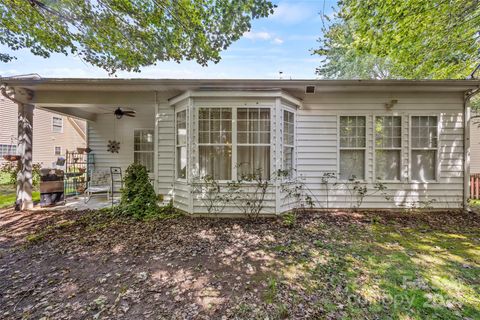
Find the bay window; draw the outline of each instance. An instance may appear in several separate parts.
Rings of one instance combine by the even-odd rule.
[[[339,153],[340,157],[339,176],[340,180],[350,180],[354,179],[365,180],[365,162],[366,140],[366,116],[340,116],[340,149]]]
[[[380,180],[395,181],[401,180],[401,170],[402,128],[401,124],[402,120],[401,116],[375,116],[375,170],[376,178]]]
[[[270,108],[237,108],[203,107],[198,110],[198,144],[199,172],[201,177],[210,176],[216,180],[231,180],[247,175],[261,173],[262,179],[268,179],[270,175],[270,147],[271,139],[270,112]],[[232,127],[235,119],[236,127]],[[233,177],[236,170],[237,177]]]
[[[187,175],[187,116],[186,118],[187,113],[185,109],[176,113],[176,157],[177,161],[176,166],[176,175],[178,179],[186,179]]]
[[[199,111],[199,121],[198,125],[199,131],[198,145],[199,155],[199,169],[201,177],[210,176],[216,180],[231,180],[232,176],[232,108],[201,108]]]
[[[270,137],[270,109],[266,108],[238,108],[237,113],[237,169],[239,178],[246,175],[254,175],[259,174],[264,179],[269,179],[270,175],[270,146],[271,142]]]
[[[294,159],[294,113],[286,110],[284,110],[283,115],[283,169],[287,172],[290,177],[293,173],[294,165],[293,161]]]
[[[437,132],[438,120],[437,116],[411,116],[411,146],[410,165],[411,179],[417,181],[432,181],[436,179],[436,169],[438,141],[437,140]]]

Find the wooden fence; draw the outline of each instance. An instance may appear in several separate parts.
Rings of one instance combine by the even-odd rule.
[[[480,174],[474,174],[470,176],[470,198],[473,199],[480,199]]]

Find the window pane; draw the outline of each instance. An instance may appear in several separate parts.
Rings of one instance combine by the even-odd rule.
[[[176,154],[177,160],[177,178],[186,179],[187,161],[187,156],[186,147],[182,146],[183,147],[177,147],[177,156]]]
[[[293,156],[294,148],[292,147],[284,147],[283,166],[283,170],[287,171],[290,177],[291,173],[292,175],[293,163]]]
[[[365,164],[365,150],[340,150],[340,179],[344,180],[348,180],[354,178],[361,180],[365,179],[364,178]]]
[[[422,181],[435,180],[436,150],[412,150],[411,155],[411,171],[412,179]]]
[[[378,148],[401,148],[401,116],[377,116],[375,123],[375,139],[376,137],[375,146]]]
[[[239,108],[237,115],[238,122],[237,127],[237,140],[239,144],[270,144],[270,109],[260,108]]]
[[[203,177],[208,176],[212,176],[216,180],[231,180],[231,146],[199,146],[199,162],[200,176]]]
[[[362,148],[365,147],[365,138],[366,134],[365,125],[365,116],[340,116],[340,146],[344,148],[354,148],[358,147]]]
[[[140,164],[146,167],[148,172],[152,172],[154,171],[154,167],[153,162],[154,156],[153,152],[135,152],[134,155],[134,162],[138,164]]]
[[[286,145],[294,145],[294,114],[291,112],[284,110],[284,123],[283,127],[284,143]]]
[[[412,116],[412,123],[411,133],[412,147],[414,148],[437,148],[437,116]]]
[[[240,177],[243,175],[252,174],[256,174],[260,172],[263,179],[269,179],[270,175],[270,146],[239,146],[237,150],[237,154],[238,176]]]
[[[186,119],[186,110],[182,111],[177,113],[176,125],[177,129],[177,145],[182,145],[186,144],[186,136],[187,132]]]
[[[376,150],[375,167],[375,172],[377,179],[384,180],[400,180],[400,150]]]

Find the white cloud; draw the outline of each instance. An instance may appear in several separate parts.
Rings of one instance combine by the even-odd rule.
[[[269,33],[264,31],[260,32],[255,32],[249,31],[245,33],[244,32],[244,37],[248,39],[255,40],[269,40],[273,37],[272,34]]]
[[[284,40],[280,38],[277,37],[273,39],[271,43],[276,44],[278,45],[283,44]]]
[[[307,19],[311,19],[313,15],[318,15],[318,4],[313,9],[312,5],[308,5],[304,3],[280,3],[275,10],[273,15],[269,17],[269,19],[276,20],[282,23],[289,24],[295,24],[303,21]]]

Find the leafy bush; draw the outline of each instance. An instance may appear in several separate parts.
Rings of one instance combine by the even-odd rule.
[[[0,171],[8,176],[8,184],[15,186],[17,182],[17,175],[20,169],[20,163],[16,161],[8,161],[10,162],[6,162],[0,166]],[[32,182],[33,186],[37,186],[39,185],[41,164],[37,163],[36,163],[32,165]]]
[[[134,217],[138,219],[156,215],[160,212],[160,208],[157,203],[157,198],[154,189],[149,180],[148,173],[146,167],[142,165],[134,163],[127,168],[124,181],[124,186],[121,192],[121,200],[119,205],[115,208],[115,212],[121,214]]]

